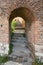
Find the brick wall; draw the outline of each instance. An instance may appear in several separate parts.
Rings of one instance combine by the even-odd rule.
[[[29,21],[31,22],[31,26],[29,27],[29,22],[25,24],[28,24],[27,26],[27,29],[26,31],[28,36],[28,42],[30,42],[32,44],[31,46],[33,45],[34,46],[35,53],[37,56],[41,56],[42,55],[43,56],[42,54],[43,54],[42,50],[43,51],[43,47],[40,47],[40,45],[43,46],[43,14],[42,14],[43,13],[43,5],[42,5],[43,3],[42,0],[23,0],[23,1],[22,0],[2,0],[0,1],[0,45],[2,43],[2,46],[3,44],[8,44],[9,45],[8,43],[9,43],[9,17],[10,17],[12,11],[20,7],[23,7],[29,9],[29,13],[26,15],[26,13],[25,12],[23,12],[25,14],[26,17],[25,17],[27,19],[29,18],[30,19]],[[33,14],[33,17],[32,17],[32,14]],[[32,20],[34,18],[35,20]],[[37,48],[39,49],[37,50]],[[37,53],[37,51],[39,52]],[[29,14],[29,13],[31,13]],[[22,15],[22,16],[24,16]],[[1,46],[0,47],[1,48]],[[28,11],[27,11],[28,12]],[[6,47],[6,46],[5,46]],[[9,47],[9,46],[8,46]],[[40,47],[40,48],[39,47]],[[41,49],[41,50],[40,50]],[[4,52],[3,52],[4,53]],[[0,53],[1,54],[1,53]],[[40,54],[39,53],[40,53]],[[38,55],[39,54],[39,55]]]

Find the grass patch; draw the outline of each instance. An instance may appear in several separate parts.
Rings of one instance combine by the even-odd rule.
[[[43,62],[40,61],[42,60],[36,59],[35,60],[33,63],[33,65],[43,65]]]
[[[0,63],[4,63],[8,61],[9,59],[9,57],[7,56],[0,56]]]

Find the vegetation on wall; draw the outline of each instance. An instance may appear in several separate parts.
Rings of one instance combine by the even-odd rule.
[[[17,24],[17,23],[14,19],[11,23],[11,31],[14,32],[15,28]]]
[[[13,53],[12,52],[13,46],[14,45],[10,43],[9,48],[9,54]]]
[[[0,64],[3,63],[7,62],[9,59],[9,57],[7,56],[0,56]]]
[[[36,58],[33,63],[33,65],[43,65],[43,62],[40,62],[42,61]]]

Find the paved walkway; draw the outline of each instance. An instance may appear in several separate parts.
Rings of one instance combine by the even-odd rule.
[[[23,65],[32,65],[32,61],[33,61],[32,57],[30,56],[31,52],[27,46],[27,41],[25,35],[21,33],[14,33],[13,37],[12,38],[13,50],[12,54],[9,56],[11,61],[21,63]]]
[[[11,41],[13,45],[13,50],[11,54],[10,56],[9,54],[10,61],[9,61],[3,65],[32,65],[33,60],[31,56],[31,52],[27,46],[27,40],[24,34],[22,33],[14,33],[13,38],[12,36],[12,41]]]

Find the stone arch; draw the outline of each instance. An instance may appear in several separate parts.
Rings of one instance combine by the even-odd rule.
[[[17,26],[16,27],[20,28],[18,27],[22,28],[25,28],[25,20],[23,18],[19,17],[16,17],[12,20],[17,22]]]
[[[28,47],[30,45],[31,50],[33,50],[33,52],[35,51],[33,50],[34,48],[33,44],[35,44],[35,34],[34,34],[34,30],[35,30],[34,25],[36,23],[34,21],[35,21],[35,18],[32,12],[28,8],[24,7],[17,8],[12,11],[9,18],[9,25],[14,17],[15,18],[15,17],[22,17],[25,20],[25,23],[26,23],[25,31],[26,30],[27,40],[28,40]],[[32,30],[33,29],[33,30]],[[32,33],[33,32],[33,33]],[[31,33],[32,33],[32,34]]]
[[[43,45],[43,40],[42,40],[43,36],[40,35],[41,34],[43,35],[42,27],[43,25],[42,25],[43,24],[42,21],[43,21],[43,17],[42,17],[43,14],[42,13],[43,11],[42,11],[42,1],[41,0],[24,0],[22,1],[22,0],[7,0],[7,1],[3,0],[0,1],[0,22],[2,23],[0,24],[0,44],[2,44],[0,45],[1,48],[1,45],[4,45],[3,48],[5,47],[6,49],[4,50],[5,51],[5,54],[9,52],[6,52],[6,49],[7,49],[7,51],[9,50],[7,49],[7,45],[9,49],[9,44],[8,43],[11,43],[9,42],[9,17],[12,11],[15,10],[16,8],[25,7],[25,8],[28,8],[34,14],[33,19],[35,15],[35,19],[34,22],[32,23],[32,26],[31,26],[31,32],[33,32],[33,28],[35,28],[35,33],[34,34],[35,35],[35,40],[31,38],[31,37],[34,37],[30,32],[30,31],[29,32],[30,35],[32,35],[32,36],[30,36],[30,38],[29,39],[32,39],[32,42],[35,41],[35,45],[34,44],[32,44],[35,47],[35,52],[37,56],[43,56],[42,49],[43,49],[42,46]],[[3,51],[2,49],[0,49],[0,51]],[[4,25],[1,27],[1,25]],[[2,53],[0,52],[0,54]],[[3,21],[5,21],[3,22]],[[34,23],[34,22],[36,22]],[[28,27],[28,25],[27,26]],[[34,27],[34,26],[36,26]],[[28,31],[27,32],[28,33]],[[4,39],[2,40],[2,39]],[[30,9],[31,9],[31,10]],[[7,25],[6,25],[7,24]],[[38,27],[38,28],[37,27]],[[40,28],[41,28],[41,29]],[[41,45],[41,46],[40,46]],[[39,47],[40,47],[40,48]],[[39,48],[39,49],[38,48]],[[38,49],[38,50],[37,49]],[[37,51],[37,52],[36,52]],[[41,51],[41,52],[40,52]],[[4,52],[3,53],[4,53]]]

